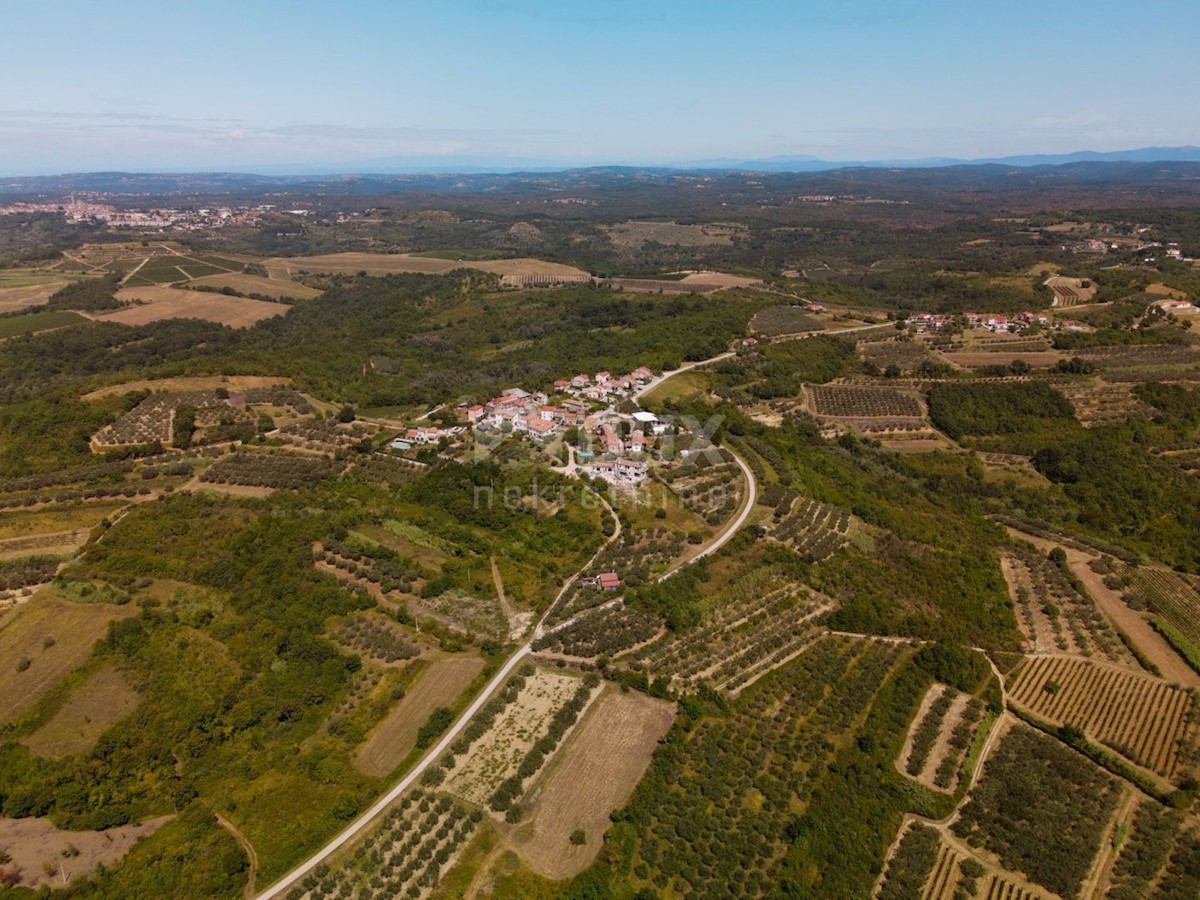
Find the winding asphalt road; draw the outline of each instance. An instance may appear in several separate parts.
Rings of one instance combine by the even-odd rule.
[[[531,640],[515,651],[445,734],[398,783],[320,850],[271,886],[257,894],[256,900],[270,900],[282,895],[365,830],[397,799],[417,781],[453,742],[520,662],[533,652]],[[696,561],[718,551],[740,530],[752,512],[757,494],[757,483],[752,471],[741,457],[729,451],[746,478],[748,489],[740,513],[713,542],[694,557],[664,574],[660,580],[665,580]],[[639,398],[669,378],[691,369],[734,356],[731,351],[712,358],[683,366],[653,380],[633,396]],[[620,520],[604,500],[617,525],[615,532],[601,547],[601,551],[620,535]],[[578,571],[562,588],[551,609],[579,575]],[[535,638],[544,632],[540,621],[534,631]],[[595,556],[580,571],[586,570]]]

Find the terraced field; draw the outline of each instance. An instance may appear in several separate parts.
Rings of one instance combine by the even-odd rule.
[[[788,584],[780,572],[768,567],[748,574],[714,596],[704,623],[694,629],[671,633],[635,653],[631,668],[670,679],[674,685],[689,686],[704,684],[736,692],[779,665],[799,654],[823,633],[812,621],[834,607],[831,600],[795,584]]]
[[[1009,677],[1010,699],[1033,714],[1056,725],[1069,724],[1080,728],[1090,737],[1109,746],[1136,763],[1167,778],[1194,767],[1197,726],[1194,716],[1194,698],[1191,692],[1116,666],[1059,656],[1044,656],[1026,660]]]
[[[777,507],[773,519],[766,525],[768,538],[816,561],[828,558],[847,542],[852,521],[852,515],[848,510],[788,492]]]

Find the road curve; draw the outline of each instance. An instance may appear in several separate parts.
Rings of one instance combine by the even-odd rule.
[[[281,895],[361,833],[402,794],[411,787],[454,741],[463,729],[518,664],[531,653],[531,645],[527,642],[511,656],[440,740],[424,755],[407,775],[365,812],[321,849],[281,879],[257,895],[257,900],[267,900]]]

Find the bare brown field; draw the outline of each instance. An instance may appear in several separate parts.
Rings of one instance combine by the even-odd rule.
[[[103,388],[87,393],[81,397],[85,402],[130,392],[145,390],[153,392],[177,392],[211,390],[222,387],[233,390],[290,385],[290,380],[284,377],[264,376],[180,376],[167,378],[132,381]]]
[[[376,777],[386,776],[405,758],[415,745],[418,731],[437,707],[450,705],[467,687],[483,667],[484,661],[476,656],[457,656],[433,660],[406,694],[360,747],[355,756],[355,765],[365,774]]]
[[[292,272],[297,271],[352,274],[362,271],[372,275],[415,273],[440,274],[457,269],[470,268],[505,275],[588,275],[584,271],[571,266],[532,258],[462,261],[413,256],[405,254],[379,254],[355,252],[348,252],[304,257],[276,258],[265,261],[265,265],[270,269]]]
[[[53,294],[68,283],[63,281],[20,287],[0,288],[0,314],[10,313],[44,304],[49,298]]]
[[[239,273],[231,273],[206,276],[193,280],[192,284],[220,288],[228,287],[245,294],[259,294],[275,298],[312,299],[322,295],[321,291],[294,282]]]
[[[22,741],[35,756],[58,758],[75,755],[89,750],[106,730],[136,709],[140,698],[124,674],[111,665],[105,665],[89,676],[83,684],[76,688],[58,712],[48,721]]]
[[[965,368],[972,368],[999,365],[1010,365],[1013,361],[1021,360],[1035,367],[1051,367],[1064,356],[1056,351],[996,351],[961,351],[938,354],[954,365]]]
[[[714,285],[729,288],[750,287],[762,285],[761,279],[712,271],[702,271],[688,274],[680,281],[684,284],[695,284]]]
[[[123,288],[116,294],[119,301],[140,304],[95,317],[96,319],[130,325],[139,325],[175,318],[203,319],[237,328],[248,327],[264,319],[285,314],[288,309],[287,305],[232,296],[160,286],[146,287]]]
[[[531,820],[512,834],[510,840],[526,864],[538,874],[559,880],[579,873],[596,859],[609,826],[611,812],[626,802],[646,770],[659,740],[666,734],[674,718],[673,705],[635,693],[625,693],[613,689],[600,696],[532,794],[534,802]],[[585,844],[571,845],[569,837],[577,829],[584,830]]]
[[[0,819],[0,845],[12,858],[12,866],[21,870],[24,877],[21,885],[28,888],[61,887],[63,875],[70,880],[94,874],[101,865],[108,866],[121,859],[138,840],[152,834],[175,817],[169,815],[101,831],[69,831],[58,829],[46,818]],[[49,875],[42,867],[49,863]],[[72,846],[79,855],[64,855],[73,854]]]
[[[0,541],[12,538],[29,538],[35,535],[41,535],[86,529],[90,530],[115,511],[125,506],[125,502],[102,501],[68,506],[52,506],[31,510],[17,510],[0,513]]]
[[[0,724],[12,721],[29,709],[67,674],[84,663],[97,640],[104,636],[109,621],[137,615],[137,605],[81,604],[64,600],[47,591],[42,591],[0,624],[0,671],[3,675],[5,688],[0,694]],[[18,671],[19,666],[26,658],[30,663],[24,671]]]

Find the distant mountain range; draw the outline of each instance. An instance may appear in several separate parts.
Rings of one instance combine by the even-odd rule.
[[[118,195],[188,195],[333,193],[342,194],[497,191],[516,187],[575,186],[601,187],[630,180],[665,181],[682,176],[718,176],[747,180],[756,175],[790,178],[799,186],[826,187],[833,192],[840,183],[857,182],[957,185],[1006,181],[1012,183],[1134,181],[1197,181],[1200,177],[1200,147],[1189,146],[1106,152],[1086,151],[979,159],[931,158],[910,160],[829,161],[807,156],[783,156],[753,160],[709,159],[668,165],[628,164],[567,168],[560,165],[478,166],[459,165],[448,169],[411,160],[376,161],[371,170],[333,174],[287,171],[287,166],[274,167],[277,173],[165,173],[97,172],[42,176],[0,177],[0,196],[59,197],[72,192],[91,192]]]
[[[681,167],[691,169],[729,169],[774,172],[808,172],[860,167],[885,168],[934,168],[964,165],[1001,165],[1021,168],[1087,162],[1200,162],[1200,146],[1152,147],[1121,151],[1079,151],[1061,154],[1039,154],[971,159],[940,157],[894,160],[830,161],[811,156],[779,156],[762,159],[742,160],[723,159],[701,160]]]

